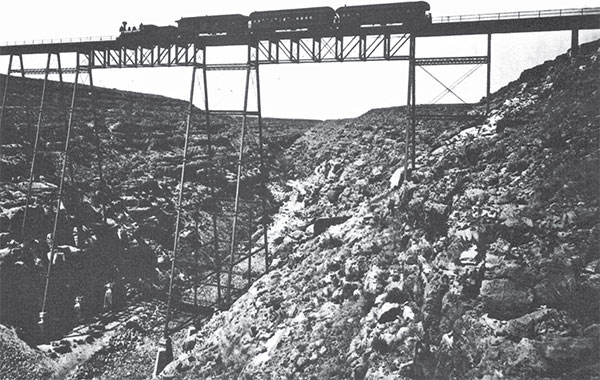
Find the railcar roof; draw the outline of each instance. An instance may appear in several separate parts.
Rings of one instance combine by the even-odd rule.
[[[424,1],[417,1],[415,2],[408,2],[390,3],[376,4],[364,5],[348,6],[340,7],[336,10],[337,12],[350,10],[373,9],[382,8],[405,7],[421,7],[425,10],[430,10],[430,4]]]
[[[187,17],[183,17],[176,22],[186,21],[199,20],[201,19],[204,20],[211,20],[216,19],[214,20],[227,19],[246,19],[249,17],[241,14],[229,14],[227,15],[211,15],[201,16]]]
[[[263,11],[255,11],[250,14],[250,18],[262,17],[274,15],[292,15],[296,14],[317,13],[325,12],[330,13],[335,13],[334,9],[330,7],[314,7],[310,8],[306,8],[288,9],[283,10]]]

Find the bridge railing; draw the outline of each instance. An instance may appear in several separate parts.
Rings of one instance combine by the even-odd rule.
[[[569,16],[596,15],[600,15],[600,7],[590,7],[588,8],[575,8],[510,12],[475,14],[465,15],[441,16],[432,18],[432,23],[476,22],[480,21],[524,19]],[[87,42],[97,42],[114,40],[119,36],[115,35],[107,36],[83,37],[43,39],[39,39],[16,41],[0,42],[0,46],[10,46],[26,45],[49,44]]]
[[[469,22],[516,19],[544,18],[549,17],[575,16],[592,15],[600,15],[600,7],[592,7],[590,8],[580,8],[558,9],[546,10],[526,11],[510,12],[494,13],[476,14],[464,15],[448,16],[432,17],[432,23],[439,23]]]
[[[26,45],[49,44],[69,43],[86,42],[94,42],[109,41],[114,40],[119,36],[115,35],[110,36],[105,36],[83,37],[73,37],[45,39],[37,39],[16,41],[0,42],[0,46],[15,46]]]

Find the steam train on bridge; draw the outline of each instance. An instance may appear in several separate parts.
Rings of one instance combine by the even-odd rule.
[[[178,27],[172,26],[140,25],[138,29],[126,29],[126,22],[121,28],[121,35],[116,39],[125,45],[134,44],[141,44],[145,42],[162,43],[171,43],[179,39],[191,40],[198,37],[219,35],[232,36],[254,36],[258,38],[271,36],[278,33],[303,31],[316,32],[353,32],[365,27],[376,26],[400,25],[410,28],[418,28],[431,22],[430,7],[428,3],[423,1],[341,7],[336,10],[330,7],[321,7],[254,12],[247,16],[239,14],[190,17],[181,18],[177,21]]]

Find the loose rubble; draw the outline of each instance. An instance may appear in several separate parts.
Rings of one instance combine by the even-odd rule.
[[[407,176],[403,169],[405,113],[403,109],[374,110],[354,120],[326,121],[284,143],[292,145],[280,150],[270,191],[279,208],[270,227],[270,244],[275,256],[270,272],[258,280],[228,309],[199,324],[197,333],[179,332],[174,341],[177,359],[162,372],[165,378],[194,379],[475,379],[496,380],[597,379],[600,375],[600,327],[599,186],[599,42],[582,45],[580,56],[563,55],[530,70],[492,96],[492,111],[485,122],[422,121],[418,123],[416,168]],[[132,121],[115,118],[107,122],[114,149],[129,150],[136,184],[120,195],[114,221],[129,243],[126,248],[157,261],[164,255],[173,213],[171,198],[176,159],[169,155],[171,141],[132,135]],[[70,367],[69,378],[146,378],[157,349],[159,305],[145,304],[114,326],[115,334],[84,363]],[[16,191],[6,191],[1,216],[12,225],[2,236],[7,247],[18,226],[19,203]],[[63,358],[80,348],[81,342],[60,340],[48,349]],[[158,279],[138,288],[152,292],[162,273],[149,266]],[[16,269],[18,258],[12,248],[1,257],[10,257]],[[42,362],[40,379],[54,366]],[[149,170],[157,160],[167,163],[159,170]],[[45,210],[33,208],[44,224]],[[114,173],[130,170],[115,163]],[[442,106],[455,113],[460,107]],[[64,256],[79,254],[69,248]],[[40,178],[41,189],[50,186]],[[107,330],[106,324],[91,329]]]
[[[164,373],[182,379],[316,379],[596,379],[600,375],[598,330],[600,293],[598,263],[599,213],[598,133],[599,43],[583,45],[581,56],[564,55],[523,73],[519,79],[497,92],[492,100],[492,112],[484,124],[452,124],[418,123],[416,168],[407,181],[401,172],[405,118],[401,109],[375,110],[357,119],[327,122],[309,131],[285,152],[290,161],[302,162],[282,192],[284,202],[271,233],[278,264],[229,309],[216,315],[198,334],[194,350],[178,358]],[[311,220],[349,216],[347,220],[310,237]],[[293,237],[302,230],[301,239]]]

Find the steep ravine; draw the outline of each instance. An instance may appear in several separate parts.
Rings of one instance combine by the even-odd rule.
[[[599,350],[600,327],[599,192],[600,185],[599,42],[583,45],[578,56],[566,54],[524,72],[519,79],[493,94],[491,113],[484,123],[447,123],[423,121],[418,124],[416,168],[408,180],[402,180],[403,129],[406,123],[402,109],[374,110],[355,120],[326,122],[308,131],[285,152],[288,161],[302,164],[276,192],[285,201],[271,228],[276,258],[271,272],[256,282],[229,310],[216,314],[195,336],[195,349],[180,356],[164,373],[180,379],[519,379],[596,379],[600,377]],[[315,234],[314,219],[320,217],[344,217],[345,222],[329,227],[323,234]]]
[[[62,378],[75,366],[70,376],[77,378],[145,378],[151,371],[163,320],[168,260],[173,244],[176,191],[180,175],[187,102],[157,96],[97,88],[93,97],[88,87],[80,85],[75,110],[73,137],[57,237],[59,256],[51,271],[47,307],[50,334],[42,338],[38,333],[37,321],[42,302],[48,259],[48,236],[52,228],[60,162],[55,155],[45,155],[36,166],[33,187],[35,191],[31,202],[25,238],[21,233],[27,183],[42,85],[42,80],[11,77],[2,129],[2,146],[0,150],[0,321],[14,328],[19,337],[32,345],[42,343],[43,352],[59,363],[54,374]],[[210,219],[202,208],[209,195],[206,163],[196,156],[206,150],[206,129],[203,112],[195,110],[193,117],[192,155],[186,178],[185,204],[187,211],[182,222],[177,289],[185,290],[206,266],[196,249],[200,240],[208,241],[213,229],[197,227],[210,225]],[[213,116],[211,128],[215,157],[216,196],[231,197],[235,187],[236,162],[232,158],[239,140],[240,119]],[[48,82],[40,149],[61,150],[66,122],[66,105],[72,90],[72,85]],[[313,120],[281,120],[268,118],[264,120],[268,166],[275,177],[280,171],[277,155],[301,135],[303,130],[317,123]],[[35,353],[15,354],[12,342],[17,337],[9,329],[0,333],[0,361],[7,363],[16,357],[31,358],[22,368],[35,368]],[[115,315],[104,315],[103,300],[107,283],[113,283]],[[249,199],[255,196],[256,167],[244,174],[244,192]],[[14,367],[2,367],[0,379],[24,378]],[[223,218],[219,237],[223,242],[229,239],[230,222]],[[30,374],[31,379],[48,377],[54,373],[45,367]],[[252,160],[257,156],[255,144],[250,143],[246,153]],[[268,194],[270,214],[279,207]],[[76,364],[90,356],[89,366]],[[0,88],[4,89],[5,77],[0,75]],[[180,265],[187,258],[193,265]],[[181,313],[181,318],[191,318],[189,313]],[[133,324],[132,317],[142,319]],[[196,230],[206,234],[197,237]]]
[[[230,309],[198,322],[200,331],[189,340],[183,330],[173,335],[177,359],[164,373],[178,379],[502,379],[600,379],[599,350],[600,322],[599,128],[599,42],[583,45],[580,56],[563,55],[530,70],[492,96],[492,112],[485,122],[420,121],[418,125],[416,169],[403,181],[405,109],[400,108],[373,110],[356,119],[323,122],[267,120],[270,177],[269,206],[274,218],[269,231],[274,260],[271,272],[257,281]],[[34,258],[22,253],[20,230],[26,176],[37,114],[11,108],[3,131],[2,172],[0,195],[1,320],[17,329],[0,328],[0,379],[146,379],[151,372],[164,315],[165,260],[172,245],[175,195],[187,103],[149,95],[98,89],[95,114],[91,112],[89,93],[84,90],[77,116],[69,195],[59,236],[66,256],[53,273],[52,312],[63,324],[42,352],[20,341],[36,342],[35,325],[43,288],[46,236],[51,227],[50,193],[57,184],[56,163],[49,160],[40,165],[35,184],[41,194],[32,207]],[[11,105],[39,104],[41,81],[15,78],[10,90]],[[225,157],[231,154],[238,138],[236,119],[215,119],[216,149]],[[187,195],[200,205],[207,197],[204,166],[196,161]],[[116,315],[101,315],[104,283],[114,282],[121,295]],[[61,334],[74,325],[73,298],[84,293],[86,323],[60,342]],[[46,144],[52,145],[66,115],[48,107]],[[222,160],[220,194],[230,195],[235,162]],[[186,218],[181,235],[192,236],[198,225],[207,227],[203,212]],[[69,95],[70,88],[52,83],[48,89],[53,105]],[[184,241],[184,256],[197,253],[192,241]],[[182,278],[191,278],[196,267],[179,269]],[[107,184],[100,186],[97,176],[100,161]],[[202,130],[202,113],[196,112],[193,122]],[[182,353],[185,340],[196,346]],[[191,316],[179,314],[178,324]],[[319,219],[332,218],[330,227]],[[448,106],[451,113],[464,107]]]

